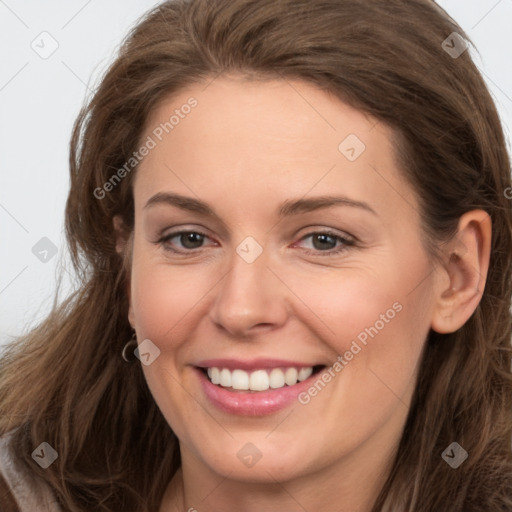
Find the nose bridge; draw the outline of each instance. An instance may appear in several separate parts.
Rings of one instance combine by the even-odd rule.
[[[234,334],[243,335],[253,327],[257,325],[271,325],[278,324],[283,321],[285,310],[284,299],[282,292],[274,275],[267,267],[269,263],[268,254],[255,240],[248,236],[236,249],[233,253],[230,262],[230,269],[224,278],[220,282],[211,314],[212,320]]]

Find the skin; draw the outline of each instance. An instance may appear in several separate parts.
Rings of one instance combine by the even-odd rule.
[[[133,250],[129,319],[140,342],[148,338],[161,350],[158,359],[142,369],[155,400],[180,442],[182,467],[168,486],[159,512],[191,510],[217,512],[228,510],[368,512],[388,474],[405,423],[415,385],[421,352],[430,329],[450,333],[464,324],[479,303],[488,268],[491,228],[488,214],[477,209],[461,217],[457,236],[443,247],[444,263],[435,266],[424,247],[416,195],[395,166],[389,128],[322,91],[301,81],[250,81],[236,75],[223,75],[207,85],[196,84],[160,104],[148,118],[141,141],[193,96],[199,103],[141,162],[134,180],[135,222],[132,246],[118,237],[118,251]],[[220,411],[206,399],[192,365],[202,359],[275,357],[330,365],[350,348],[352,341],[397,302],[403,307],[306,406],[297,402],[274,414],[257,417],[241,417]],[[276,213],[283,201],[325,195],[342,195],[368,204],[376,213],[352,206],[335,206],[279,219]],[[160,192],[174,192],[207,202],[219,217],[210,218],[163,203],[145,207],[150,198]],[[337,148],[349,134],[355,134],[367,147],[355,161],[349,161]],[[264,249],[260,256],[250,265],[236,253],[237,246],[249,235]],[[326,257],[321,253],[344,245],[335,238],[324,243],[312,234],[328,230],[357,241],[339,253]],[[206,233],[202,243],[191,246],[179,235],[164,243],[157,242],[172,229]],[[256,446],[263,456],[252,468],[242,464],[236,453],[249,441]],[[180,250],[189,254],[172,254],[169,247]]]

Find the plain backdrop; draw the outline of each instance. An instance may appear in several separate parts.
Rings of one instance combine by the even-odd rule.
[[[89,91],[94,89],[97,79],[113,59],[120,42],[139,17],[159,2],[148,0],[74,0],[70,1],[0,0],[0,294],[0,345],[29,330],[46,315],[53,302],[57,274],[62,273],[61,265],[70,268],[63,233],[64,208],[69,184],[68,177],[69,140],[73,123]],[[438,0],[439,4],[459,23],[473,41],[481,56],[470,50],[492,93],[503,121],[510,147],[510,128],[512,124],[512,0]],[[65,270],[63,282],[64,296],[71,281]]]

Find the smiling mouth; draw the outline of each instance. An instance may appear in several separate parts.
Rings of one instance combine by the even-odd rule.
[[[324,369],[326,365],[318,365],[308,367],[264,368],[255,370],[250,372],[240,369],[231,370],[226,368],[213,367],[205,368],[197,368],[204,373],[212,384],[216,385],[230,391],[240,391],[259,392],[293,386],[309,378]]]

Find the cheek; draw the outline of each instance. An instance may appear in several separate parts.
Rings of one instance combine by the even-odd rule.
[[[346,367],[343,371],[351,380],[365,382],[370,378],[380,377],[391,386],[405,387],[413,376],[430,325],[431,303],[431,290],[427,279],[430,267],[424,255],[420,252],[411,255],[406,267],[389,260],[382,270],[368,268],[357,271],[334,271],[327,276],[314,280],[296,280],[294,291],[316,316],[317,336],[339,356],[343,357]]]
[[[353,272],[337,269],[318,279],[295,279],[294,292],[310,310],[316,318],[319,329],[317,334],[323,338],[340,354],[350,349],[350,340],[358,339],[363,346],[370,336],[367,329],[375,325],[379,332],[384,330],[399,314],[404,295],[401,290],[399,283],[389,282],[389,278],[378,276],[371,272]],[[374,333],[373,327],[370,331]]]
[[[135,252],[131,278],[131,302],[138,334],[142,336],[157,340],[170,340],[174,337],[169,335],[188,315],[192,314],[194,307],[205,297],[212,286],[213,282],[207,270],[192,266],[171,266],[161,261],[153,261],[150,255],[141,254],[138,258]]]
[[[194,307],[200,308],[201,301],[212,287],[204,273],[191,266],[171,266],[162,262],[161,258],[157,261],[148,253],[134,251],[131,279],[131,302],[137,333],[139,340],[149,339],[161,350],[158,358],[151,364],[142,366],[145,377],[154,399],[169,424],[181,440],[187,438],[187,428],[190,412],[195,406],[186,390],[191,388],[186,380],[191,377],[183,369],[184,358],[182,348],[186,346],[186,341],[197,324],[197,319],[194,313]]]
[[[338,449],[360,443],[388,421],[395,411],[406,414],[414,386],[417,367],[429,326],[429,292],[428,283],[413,290],[410,282],[419,282],[419,276],[425,277],[426,262],[420,260],[415,267],[411,266],[406,274],[388,267],[388,272],[379,276],[367,273],[350,279],[340,273],[340,278],[319,286],[304,286],[299,291],[321,320],[327,333],[322,340],[339,356],[333,363],[327,384],[314,383],[300,401],[312,417],[323,417],[326,437],[338,438],[340,429],[345,432],[345,437],[336,441]],[[304,438],[303,442],[311,444],[311,439]]]

